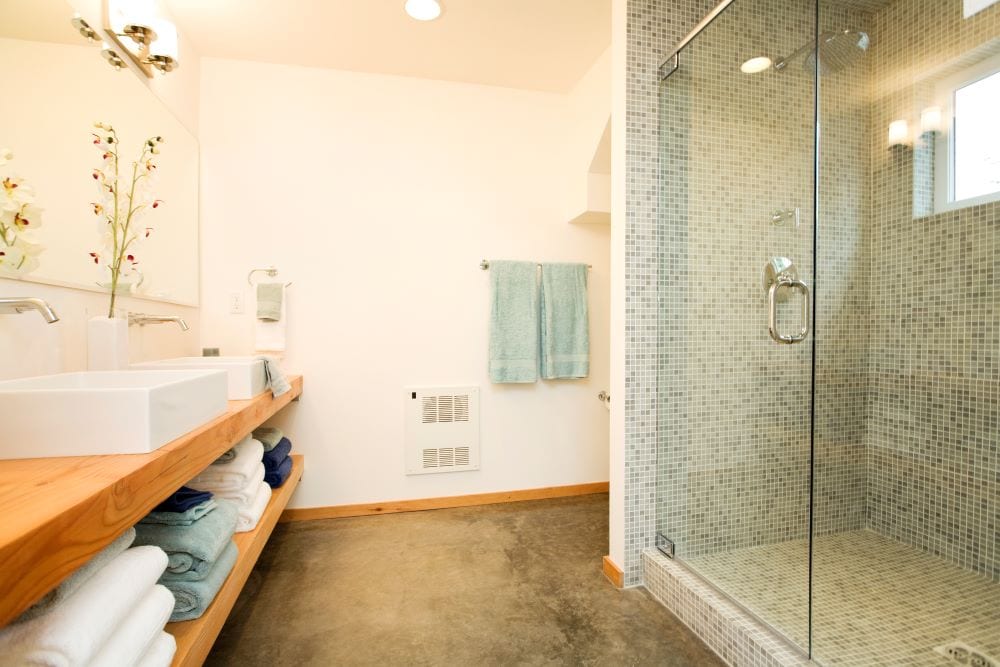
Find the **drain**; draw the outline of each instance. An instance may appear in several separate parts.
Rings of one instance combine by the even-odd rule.
[[[962,642],[957,641],[953,641],[934,648],[935,651],[957,663],[971,667],[1000,667],[1000,662],[976,649]]]

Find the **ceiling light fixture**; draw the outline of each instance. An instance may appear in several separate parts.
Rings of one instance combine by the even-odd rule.
[[[405,10],[409,16],[417,20],[424,21],[430,21],[436,19],[440,16],[442,10],[438,0],[406,0],[405,5]]]
[[[103,0],[104,20],[104,31],[117,47],[148,77],[152,77],[155,70],[161,73],[169,72],[179,67],[178,52],[178,39],[176,27],[158,14],[155,0]]]
[[[763,56],[759,56],[748,59],[739,67],[743,73],[750,74],[759,73],[768,69],[772,66],[772,61],[769,57]]]

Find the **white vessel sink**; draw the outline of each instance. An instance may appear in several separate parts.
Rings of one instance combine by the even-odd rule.
[[[201,369],[224,370],[228,375],[228,399],[233,400],[244,400],[252,398],[264,391],[267,387],[264,362],[253,357],[231,356],[233,357],[183,357],[136,364],[131,368],[150,369]]]
[[[164,370],[146,371],[122,370],[69,373],[0,382],[0,459],[116,454],[148,453],[224,413],[227,409],[226,373],[209,370]]]

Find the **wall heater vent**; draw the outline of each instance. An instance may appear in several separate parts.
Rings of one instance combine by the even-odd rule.
[[[406,474],[419,474],[478,470],[480,462],[479,401],[479,387],[456,387],[416,388],[405,388],[405,414],[404,441]]]

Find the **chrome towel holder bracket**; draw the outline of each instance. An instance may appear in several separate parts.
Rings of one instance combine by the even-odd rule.
[[[250,286],[254,286],[255,284],[252,280],[253,275],[258,272],[262,272],[267,274],[267,276],[273,278],[278,274],[278,270],[272,266],[267,268],[256,268],[251,270],[248,274],[247,281]],[[290,287],[293,282],[287,282],[284,287]]]

